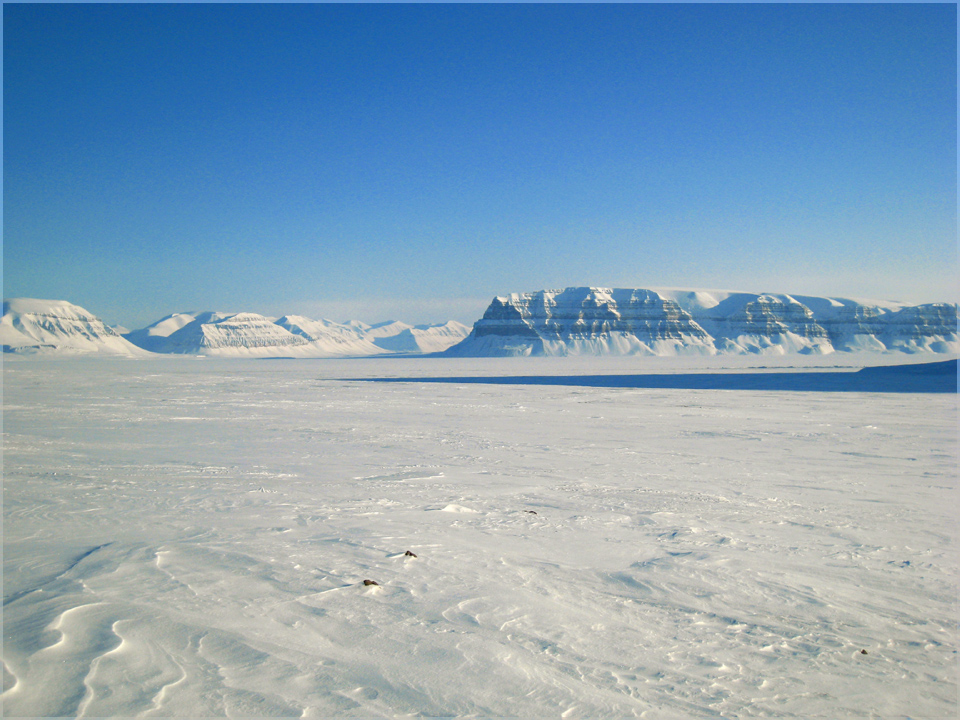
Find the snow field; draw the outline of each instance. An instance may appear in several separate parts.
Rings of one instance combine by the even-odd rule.
[[[659,390],[424,383],[370,384],[363,377],[543,373],[569,365],[525,361],[385,360],[304,362],[178,359],[17,362],[4,364],[4,714],[8,716],[459,716],[590,717],[882,715],[952,716],[957,708],[956,395]]]

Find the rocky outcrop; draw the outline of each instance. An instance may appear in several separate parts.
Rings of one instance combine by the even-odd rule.
[[[261,315],[250,313],[239,313],[230,315],[214,312],[205,312],[197,315],[193,320],[169,335],[157,351],[167,353],[192,353],[218,355],[238,355],[267,356],[285,353],[292,349],[307,347],[309,343],[308,339],[293,334]]]
[[[721,303],[705,312],[697,314],[701,323],[713,337],[715,346],[720,353],[777,352],[828,353],[833,351],[828,332],[815,318],[812,310],[790,296],[761,295],[744,297],[738,294],[732,302]]]
[[[914,305],[896,302],[719,291],[662,289],[618,289],[579,287],[496,297],[471,330],[453,321],[440,325],[413,326],[394,321],[372,326],[356,321],[341,323],[287,315],[276,321],[255,313],[176,312],[145,328],[121,336],[93,314],[68,302],[17,298],[5,301],[0,328],[0,341],[6,354],[90,354],[141,356],[164,353],[249,357],[342,357],[397,353],[444,353],[450,356],[741,354],[827,353],[856,351],[960,354],[957,329],[957,305],[945,303]]]
[[[828,333],[831,343],[836,350],[845,351],[853,351],[865,349],[885,350],[886,346],[880,339],[884,329],[883,313],[877,308],[855,303],[839,308],[833,317],[824,319],[822,322]]]
[[[462,340],[470,329],[454,321],[441,325],[412,326],[394,321],[371,326],[355,321],[340,323],[328,320],[313,320],[304,316],[286,315],[275,321],[253,313],[226,314],[214,312],[172,314],[143,329],[129,333],[126,337],[139,346],[156,353],[191,354],[246,357],[345,357],[378,355],[390,353],[428,353],[439,352]]]
[[[511,295],[495,298],[466,340],[447,351],[451,355],[502,355],[640,354],[653,355],[681,352],[710,353],[714,351],[711,339],[699,324],[675,302],[668,300],[649,290],[636,289],[614,290],[599,288],[569,288]]]
[[[882,326],[881,336],[886,346],[908,352],[919,350],[930,349],[936,352],[956,352],[957,306],[943,303],[935,303],[905,308],[891,315]]]
[[[733,353],[737,354],[830,353],[837,351],[886,351],[960,353],[957,337],[957,307],[947,304],[908,306],[901,303],[857,301],[848,299],[709,291],[584,288],[569,288],[565,290],[515,294],[495,298],[467,338],[447,352],[451,356],[483,356],[597,354],[614,355],[649,354],[663,355]]]

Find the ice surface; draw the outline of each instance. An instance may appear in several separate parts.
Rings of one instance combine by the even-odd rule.
[[[3,710],[5,716],[512,716],[516,717],[869,716],[954,717],[957,710],[957,395],[953,394],[421,382],[447,377],[628,375],[639,366],[655,373],[723,371],[714,358],[670,364],[642,361],[392,359],[267,361],[181,358],[4,362],[4,587]],[[811,370],[764,358],[776,371]],[[739,367],[757,376],[772,368]],[[367,382],[392,376],[409,382]]]

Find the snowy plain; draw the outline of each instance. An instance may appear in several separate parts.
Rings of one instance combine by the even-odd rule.
[[[957,394],[951,393],[813,392],[790,387],[762,390],[440,382],[445,377],[806,370],[858,359],[792,358],[222,360],[211,358],[14,360],[4,361],[3,715],[8,716],[572,717],[849,716],[955,717],[957,712]],[[897,360],[871,355],[872,365]]]

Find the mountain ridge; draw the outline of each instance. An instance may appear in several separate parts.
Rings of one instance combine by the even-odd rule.
[[[130,342],[91,313],[83,308],[63,300],[44,300],[28,298],[11,298],[3,301],[3,313],[0,319],[0,344],[4,353],[33,354],[37,353],[80,354],[93,354],[135,357],[149,356],[148,352]]]
[[[414,326],[395,321],[370,326],[356,320],[343,323],[289,315],[274,319],[252,312],[226,313],[215,311],[189,311],[172,313],[143,328],[121,334],[85,309],[66,301],[14,298],[5,301],[0,328],[0,342],[4,353],[22,355],[92,354],[134,357],[147,357],[155,354],[204,355],[228,357],[341,357],[440,352],[466,336],[470,328],[454,321],[441,324]]]
[[[344,357],[401,354],[427,354],[451,357],[601,355],[827,354],[841,352],[960,354],[957,332],[957,305],[946,303],[909,304],[901,302],[798,295],[676,289],[606,288],[584,286],[496,296],[472,329],[458,322],[416,326],[394,320],[370,325],[356,320],[343,323],[288,314],[276,320],[252,312],[175,312],[147,326],[121,335],[87,310],[66,301],[17,298],[5,300],[0,335],[4,354],[90,354],[141,357],[157,354],[187,354],[229,357]]]
[[[680,289],[606,288],[585,286],[496,296],[466,339],[444,352],[447,356],[602,355],[829,354],[835,352],[905,352],[960,353],[957,335],[957,306],[945,303],[912,304],[890,301],[853,300],[848,298]]]

